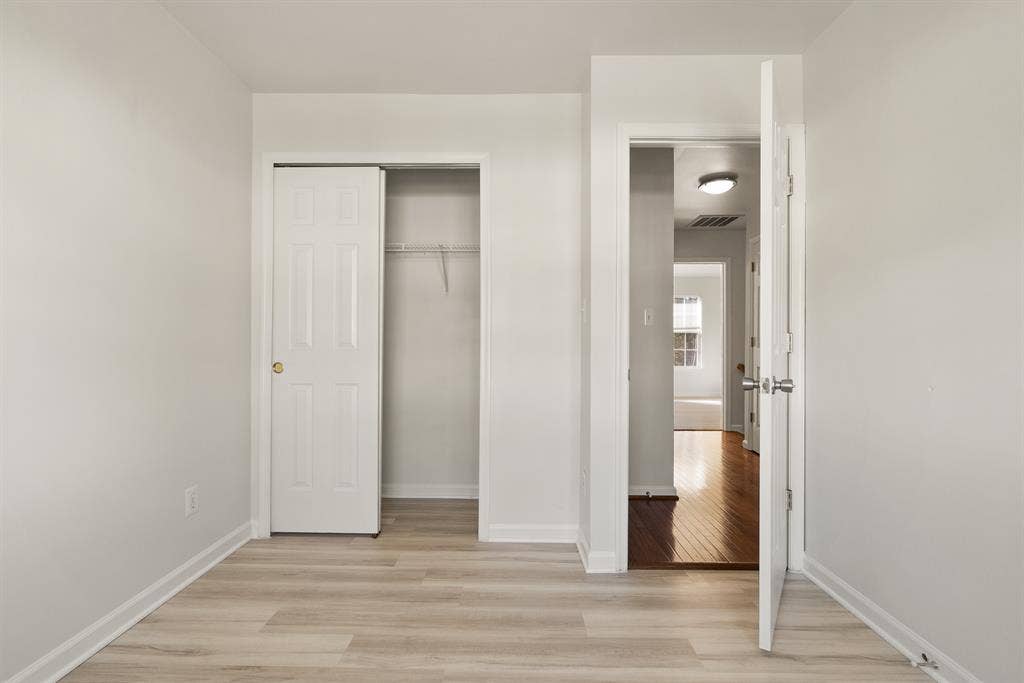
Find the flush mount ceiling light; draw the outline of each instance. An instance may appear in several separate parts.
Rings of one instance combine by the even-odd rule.
[[[717,195],[725,193],[737,185],[737,175],[733,173],[714,173],[701,176],[698,181],[698,189],[706,194]]]

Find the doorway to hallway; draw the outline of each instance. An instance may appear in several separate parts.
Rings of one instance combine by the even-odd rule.
[[[759,234],[760,148],[755,144],[720,141],[678,144],[670,148],[634,149],[631,154],[631,258],[637,265],[631,278],[631,298],[636,297],[636,324],[631,330],[631,431],[628,569],[758,569],[760,456],[744,447],[749,413],[742,384],[757,333],[750,316],[748,243]],[[706,184],[716,177],[730,178],[731,189],[709,194]],[[665,256],[671,244],[671,260]]]

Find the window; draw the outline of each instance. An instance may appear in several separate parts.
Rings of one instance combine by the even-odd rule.
[[[702,304],[700,297],[694,296],[674,297],[673,316],[674,348],[674,365],[678,367],[701,368]]]
[[[701,332],[676,332],[674,346],[674,365],[679,367],[700,368],[701,364],[700,350],[701,350]]]

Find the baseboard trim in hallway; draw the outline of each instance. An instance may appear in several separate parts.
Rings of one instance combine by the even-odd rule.
[[[252,538],[253,522],[248,521],[227,534],[98,620],[64,642],[9,679],[6,683],[29,683],[57,681],[88,659],[204,574]]]
[[[678,491],[674,485],[629,485],[629,498],[679,499]]]

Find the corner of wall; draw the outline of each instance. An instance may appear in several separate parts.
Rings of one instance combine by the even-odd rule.
[[[585,572],[593,574],[602,573],[617,573],[615,558],[615,553],[610,551],[595,551],[591,549],[589,539],[581,533],[576,544]]]

